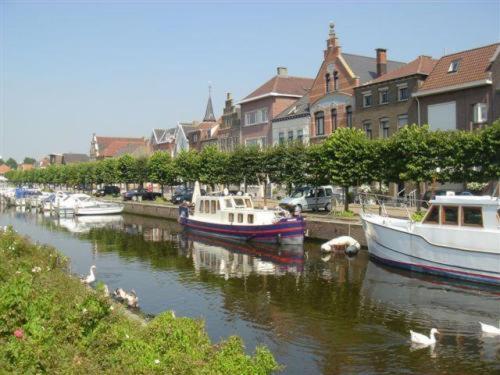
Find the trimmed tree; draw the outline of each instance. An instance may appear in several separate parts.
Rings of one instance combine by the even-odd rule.
[[[176,181],[177,175],[173,161],[170,155],[166,152],[162,151],[158,151],[153,154],[150,158],[149,163],[149,178],[153,183],[157,183],[161,185],[162,196],[164,193],[164,185],[173,185]]]

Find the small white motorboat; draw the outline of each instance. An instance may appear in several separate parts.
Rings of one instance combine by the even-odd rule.
[[[431,205],[422,222],[415,222],[409,219],[399,219],[363,212],[361,217],[370,255],[374,259],[386,264],[419,272],[427,273],[500,286],[500,198],[488,196],[448,196],[437,196],[435,200],[430,201]]]
[[[108,203],[97,201],[93,201],[91,205],[86,205],[81,207],[77,206],[75,209],[74,214],[78,216],[89,215],[108,215],[119,214],[123,212],[124,206],[119,204],[113,203]]]

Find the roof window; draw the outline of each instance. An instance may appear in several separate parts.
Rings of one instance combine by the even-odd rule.
[[[459,64],[460,60],[453,60],[450,64],[448,71],[448,73],[458,72]]]

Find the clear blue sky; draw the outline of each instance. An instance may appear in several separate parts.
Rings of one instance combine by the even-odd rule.
[[[345,52],[374,56],[376,47],[386,47],[390,59],[409,61],[421,54],[439,57],[443,54],[497,42],[500,38],[500,1],[438,2],[425,1],[405,2],[287,2],[283,1],[234,3],[226,1],[211,2],[123,1],[0,1],[1,103],[0,156],[21,159],[26,155],[38,158],[52,152],[88,152],[92,133],[116,136],[149,136],[153,127],[174,127],[178,121],[200,119],[205,111],[208,81],[212,82],[215,116],[221,115],[225,92],[231,91],[236,99],[242,98],[273,75],[277,66],[287,66],[291,75],[314,77],[320,64],[330,21],[335,22],[337,34]]]

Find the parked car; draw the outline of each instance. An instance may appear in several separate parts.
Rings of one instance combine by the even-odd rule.
[[[99,189],[96,190],[94,194],[95,196],[100,197],[107,195],[111,195],[116,196],[120,195],[120,188],[116,186],[104,186],[103,188]]]
[[[156,199],[157,198],[162,196],[162,194],[158,192],[154,192],[148,191],[144,189],[134,189],[123,193],[122,196],[124,201],[130,200],[134,201],[141,200],[148,200],[152,201]]]
[[[191,188],[187,188],[189,189],[180,189],[175,193],[174,194],[171,199],[171,202],[175,204],[179,204],[185,201],[187,201],[191,202],[193,193],[193,189]],[[206,195],[206,191],[204,189],[200,189],[201,196],[202,195]]]
[[[292,211],[298,208],[302,211],[309,210],[318,211],[316,210],[323,209],[330,212],[331,208],[331,202],[334,197],[343,201],[343,190],[340,188],[336,188],[330,185],[315,187],[307,186],[298,188],[288,197],[286,197],[279,202],[279,206],[285,209]]]

